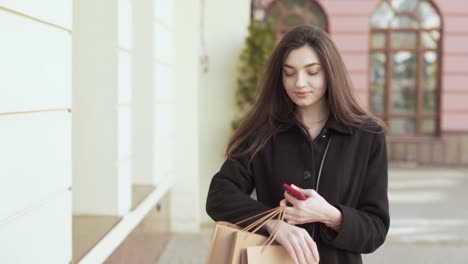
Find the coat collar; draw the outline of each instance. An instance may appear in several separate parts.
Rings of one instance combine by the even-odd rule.
[[[345,135],[351,135],[353,134],[353,130],[352,127],[347,126],[337,120],[333,114],[331,114],[326,123],[324,126],[327,130],[331,130],[339,133]]]

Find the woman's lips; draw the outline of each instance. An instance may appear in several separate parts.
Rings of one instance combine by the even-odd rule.
[[[310,92],[295,92],[295,95],[298,97],[302,98],[307,96]]]

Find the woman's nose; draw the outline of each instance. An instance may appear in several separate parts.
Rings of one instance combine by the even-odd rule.
[[[306,86],[306,79],[304,73],[298,72],[296,82],[296,86],[300,88]]]

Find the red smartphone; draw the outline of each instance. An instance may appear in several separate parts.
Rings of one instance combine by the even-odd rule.
[[[288,192],[290,194],[296,198],[300,200],[305,200],[307,199],[305,195],[302,193],[296,190],[289,185],[285,183],[283,186],[284,190]]]

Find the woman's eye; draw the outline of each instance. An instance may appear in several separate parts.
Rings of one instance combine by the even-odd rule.
[[[318,71],[314,71],[316,72],[308,72],[308,75],[312,76],[318,74]]]
[[[296,73],[292,73],[284,72],[285,76],[289,77],[294,75]]]

